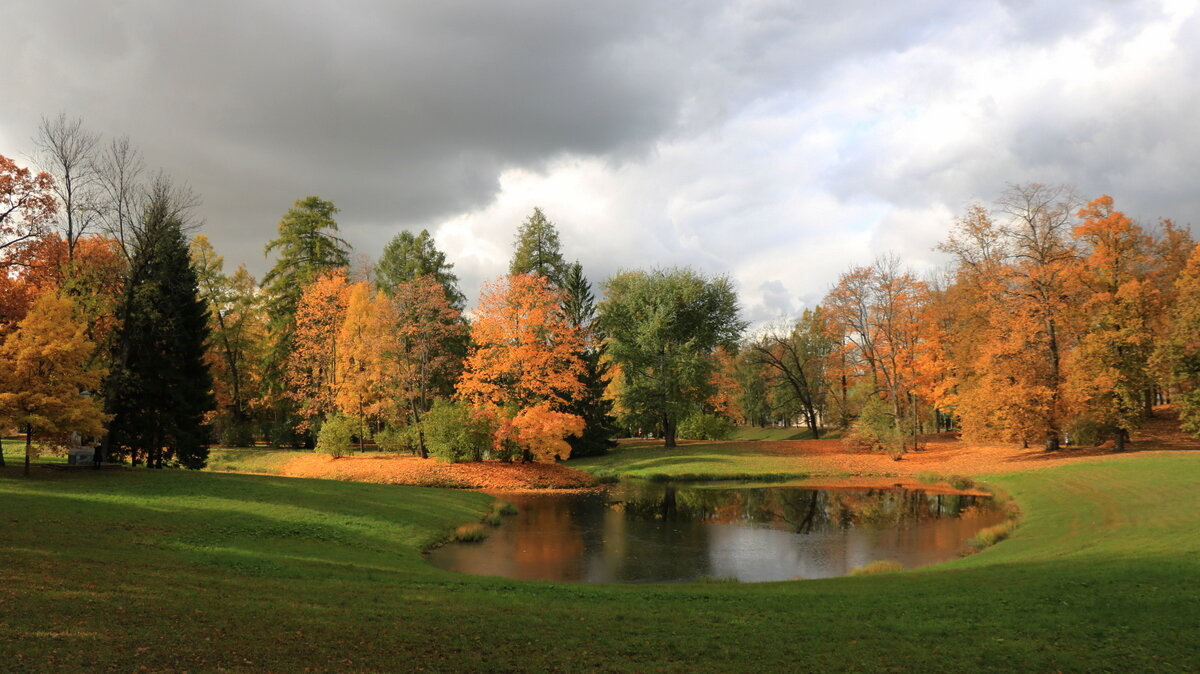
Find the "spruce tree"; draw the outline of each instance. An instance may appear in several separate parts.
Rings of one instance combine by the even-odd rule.
[[[181,212],[169,186],[158,186],[152,191],[134,240],[129,277],[119,312],[120,326],[115,333],[113,366],[105,385],[107,411],[113,415],[105,445],[109,454],[160,469],[168,464],[201,469],[207,460],[209,433],[203,417],[214,408],[211,377],[204,358],[209,332],[206,307],[199,295],[197,277],[190,261]]]
[[[568,267],[561,254],[558,233],[552,222],[548,221],[540,208],[535,208],[532,214],[519,228],[516,239],[516,248],[510,266],[510,274],[536,273],[548,279],[553,285],[561,287]]]
[[[617,444],[613,439],[618,433],[615,419],[612,415],[613,401],[605,397],[605,392],[611,380],[609,373],[610,366],[604,357],[605,349],[603,338],[594,325],[596,306],[590,283],[583,274],[581,265],[576,262],[566,266],[562,281],[562,287],[565,293],[563,308],[568,320],[575,326],[584,330],[588,337],[585,347],[579,355],[584,365],[584,371],[580,378],[585,392],[574,400],[567,411],[583,418],[585,425],[583,433],[578,437],[570,437],[566,440],[572,446],[571,457],[601,455]]]

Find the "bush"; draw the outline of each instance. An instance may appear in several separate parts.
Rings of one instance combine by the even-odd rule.
[[[343,456],[351,451],[355,430],[355,424],[342,415],[334,415],[323,423],[319,432],[315,448],[316,453],[324,453],[336,458]]]
[[[431,454],[450,462],[480,461],[492,446],[492,436],[495,429],[493,422],[485,416],[477,414],[467,403],[438,399],[421,422],[425,432],[427,447]]]
[[[1071,445],[1083,445],[1097,446],[1114,436],[1116,432],[1115,427],[1098,421],[1089,415],[1085,415],[1076,419],[1068,426],[1067,431]]]
[[[396,428],[397,427],[386,426],[375,434],[373,438],[377,447],[384,452],[394,453],[405,451],[415,454],[418,448],[417,434],[415,428],[411,426]]]
[[[253,430],[248,424],[242,423],[232,423],[222,429],[219,440],[221,446],[238,448],[245,447],[253,447],[255,444]]]
[[[694,413],[680,422],[678,429],[679,436],[687,439],[706,440],[727,440],[732,434],[735,429],[734,423],[723,417],[715,414]]]
[[[884,402],[874,395],[869,395],[857,419],[852,423],[848,433],[843,442],[848,445],[864,447],[872,451],[882,450],[895,460],[899,460],[904,454],[906,450],[905,444],[906,438],[895,429],[893,416]]]
[[[904,570],[903,565],[898,562],[891,560],[878,560],[869,563],[863,566],[854,568],[849,575],[854,576],[871,575],[881,573],[887,573],[896,572]]]

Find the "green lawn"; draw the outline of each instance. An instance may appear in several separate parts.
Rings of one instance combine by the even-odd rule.
[[[289,461],[299,456],[312,454],[312,450],[303,450],[260,448],[211,448],[206,469],[214,471],[280,474],[283,466]]]
[[[204,671],[523,670],[944,671],[1183,671],[1200,665],[1200,509],[1196,509],[1200,454],[1143,454],[990,478],[1019,501],[1025,515],[1014,537],[970,558],[918,572],[784,583],[617,586],[564,585],[456,575],[427,566],[418,553],[421,546],[485,512],[491,497],[471,492],[231,474],[141,470],[64,472],[39,469],[27,480],[11,465],[0,476],[0,669],[22,671],[173,670]]]
[[[718,479],[775,480],[806,477],[808,473],[802,460],[761,450],[752,442],[739,441],[686,443],[679,448],[667,449],[658,441],[625,442],[601,456],[572,459],[567,463],[569,467],[599,475],[616,474],[646,479],[666,479],[695,480]]]
[[[784,428],[776,427],[737,426],[729,439],[735,441],[771,441],[804,440],[813,439],[812,433],[806,428],[798,427]],[[837,431],[832,429],[822,433],[821,439],[835,439],[840,437]]]

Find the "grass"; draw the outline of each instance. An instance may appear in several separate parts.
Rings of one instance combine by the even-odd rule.
[[[735,441],[769,441],[808,440],[813,439],[813,435],[807,428],[795,427],[787,428],[773,427],[737,426],[728,440]],[[840,437],[836,430],[823,431],[820,439],[836,439]]]
[[[609,479],[614,475],[633,477],[657,481],[678,480],[706,481],[710,480],[778,481],[808,477],[808,472],[796,468],[804,464],[794,456],[784,456],[757,450],[754,444],[741,441],[698,443],[689,443],[673,449],[665,449],[660,441],[623,443],[602,456],[571,459],[567,466]]]
[[[1009,539],[981,552],[937,567],[860,577],[760,584],[711,582],[674,585],[569,585],[458,575],[428,566],[419,550],[491,511],[493,498],[474,492],[219,473],[145,470],[61,472],[40,468],[27,480],[11,464],[0,476],[0,668],[23,671],[169,670],[208,671],[578,670],[997,671],[1181,671],[1200,663],[1200,642],[1193,634],[1200,617],[1200,509],[1195,508],[1195,485],[1200,483],[1200,453],[1144,454],[984,478],[1009,493],[1022,508],[1022,523]]]
[[[299,456],[312,455],[312,450],[273,449],[269,448],[210,448],[207,470],[222,472],[238,472],[280,474],[284,465],[289,461]]]
[[[851,570],[849,576],[859,576],[872,575],[882,573],[892,573],[904,570],[904,566],[899,562],[892,560],[877,560]]]

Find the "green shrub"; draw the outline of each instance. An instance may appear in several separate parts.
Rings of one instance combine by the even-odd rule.
[[[1085,446],[1097,446],[1115,435],[1115,427],[1100,422],[1088,415],[1084,415],[1075,419],[1066,429],[1072,445]]]
[[[355,430],[355,425],[352,421],[341,415],[334,415],[323,423],[319,432],[315,448],[316,453],[324,453],[336,458],[343,456],[351,451]]]
[[[849,575],[854,576],[871,575],[881,573],[890,573],[904,570],[903,565],[896,561],[890,560],[878,560],[869,563],[863,566],[854,568]]]
[[[416,454],[418,446],[416,429],[411,426],[399,427],[386,426],[374,434],[374,441],[380,451],[392,453],[405,451]]]
[[[422,421],[425,434],[427,447],[431,454],[450,462],[480,461],[491,448],[494,428],[490,420],[477,415],[467,403],[438,399]]]
[[[238,448],[251,447],[255,445],[253,430],[249,424],[241,423],[232,423],[222,428],[219,439],[221,446]]]
[[[734,432],[735,426],[731,421],[719,415],[714,414],[694,413],[679,423],[678,430],[679,437],[698,440],[727,440]]]

